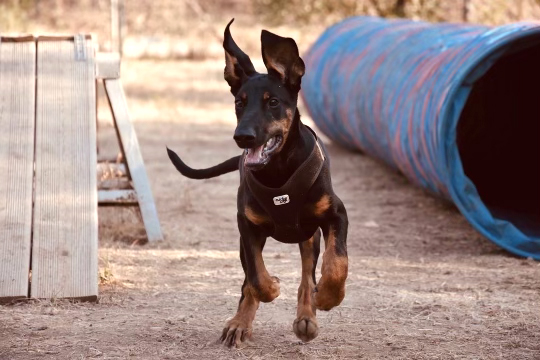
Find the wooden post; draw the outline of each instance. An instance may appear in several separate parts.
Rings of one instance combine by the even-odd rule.
[[[111,51],[114,52],[119,53],[121,57],[123,51],[122,49],[123,45],[123,35],[124,13],[124,5],[123,0],[111,0]]]
[[[470,12],[470,0],[463,0],[463,7],[462,16],[463,22],[469,22]]]

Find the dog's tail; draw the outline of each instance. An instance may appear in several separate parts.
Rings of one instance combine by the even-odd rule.
[[[219,176],[223,174],[235,171],[239,169],[239,163],[241,156],[236,156],[225,161],[224,162],[209,168],[203,169],[195,169],[191,168],[184,163],[179,157],[176,153],[167,147],[167,152],[170,159],[173,164],[180,173],[185,176],[192,179],[206,179]]]

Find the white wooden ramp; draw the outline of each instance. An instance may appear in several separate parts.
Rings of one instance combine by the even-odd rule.
[[[96,99],[94,50],[90,41],[63,40],[59,38],[37,39],[37,83],[34,228],[32,250],[32,269],[31,296],[40,298],[63,297],[83,298],[96,297],[98,283],[97,244],[98,240],[96,170]]]
[[[28,297],[37,298],[69,298],[95,301],[98,294],[98,206],[96,124],[96,81],[101,78],[105,83],[125,163],[118,166],[126,170],[130,188],[110,189],[99,193],[104,205],[126,205],[140,207],[149,242],[163,239],[146,172],[135,133],[127,113],[127,107],[119,77],[119,61],[106,61],[97,65],[93,45],[89,36],[79,35],[68,37],[0,37],[0,303]]]
[[[26,297],[28,293],[31,238],[33,168],[34,144],[35,62],[36,52],[33,36],[25,38],[0,38],[0,299],[8,300]]]

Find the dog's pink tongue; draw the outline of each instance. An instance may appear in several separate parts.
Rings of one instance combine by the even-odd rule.
[[[264,145],[261,145],[260,147],[248,149],[247,153],[245,157],[245,163],[248,164],[259,164],[263,159],[262,153]]]

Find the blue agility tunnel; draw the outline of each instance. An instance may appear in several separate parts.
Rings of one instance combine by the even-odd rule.
[[[321,131],[334,141],[350,149],[357,149],[382,160],[401,172],[413,182],[440,196],[452,200],[461,212],[478,231],[496,244],[516,255],[540,259],[540,24],[520,23],[495,28],[468,24],[434,24],[404,20],[390,20],[368,17],[354,17],[337,24],[325,31],[304,57],[306,64],[302,96],[310,114]]]

